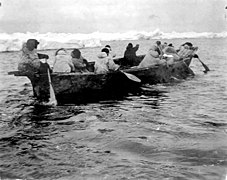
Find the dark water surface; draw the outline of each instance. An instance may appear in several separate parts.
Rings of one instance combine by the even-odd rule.
[[[31,86],[27,78],[7,75],[7,71],[16,70],[19,52],[0,53],[0,161],[0,179],[94,179],[177,179],[222,180],[226,180],[227,168],[227,51],[227,39],[191,39],[191,41],[200,48],[198,54],[203,61],[212,70],[204,75],[202,65],[195,58],[190,66],[197,75],[192,79],[165,85],[161,84],[153,86],[146,85],[139,94],[131,94],[119,100],[111,100],[79,105],[69,105],[53,107],[41,106],[33,99]],[[110,43],[118,56],[122,56],[128,41],[115,41]],[[133,41],[140,44],[139,54],[144,54],[153,40]],[[87,59],[94,57],[100,48],[82,49],[84,55]],[[170,40],[177,46],[186,40]],[[48,55],[53,56],[54,51],[47,51]]]

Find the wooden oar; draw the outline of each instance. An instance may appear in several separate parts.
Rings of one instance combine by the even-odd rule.
[[[56,96],[55,95],[51,80],[49,68],[48,66],[47,71],[49,86],[49,90],[50,96],[48,104],[47,102],[48,105],[52,105],[56,106],[57,104]]]
[[[126,75],[127,78],[133,81],[140,83],[141,81],[139,78],[132,74],[121,71],[122,73]]]
[[[205,69],[204,73],[207,73],[209,70],[210,72],[210,70],[206,64],[205,65],[196,53],[193,57],[198,59],[204,68]]]
[[[48,104],[51,105],[52,105],[56,106],[57,104],[57,102],[54,91],[51,81],[50,72],[49,71],[49,67],[47,70],[48,76],[49,86],[49,90],[50,96]]]

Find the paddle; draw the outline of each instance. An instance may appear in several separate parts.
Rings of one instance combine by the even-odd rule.
[[[205,70],[204,73],[207,73],[209,70],[210,72],[210,70],[207,65],[202,62],[202,59],[201,61],[199,57],[196,53],[193,57],[198,59],[201,63]]]
[[[141,81],[139,78],[132,74],[121,71],[122,73],[126,75],[127,78],[133,81],[140,83]]]
[[[49,102],[47,104],[56,106],[57,104],[57,102],[54,91],[51,80],[49,68],[47,68],[47,72],[49,85],[49,91],[50,95]]]

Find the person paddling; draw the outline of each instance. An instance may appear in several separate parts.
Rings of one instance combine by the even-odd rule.
[[[45,54],[43,54],[37,53],[37,47],[39,43],[36,39],[28,39],[27,42],[22,45],[22,52],[21,56],[20,61],[18,64],[18,70],[23,72],[32,73],[46,73],[46,68],[50,68],[48,64],[47,63],[43,63],[38,59],[49,59],[49,56]]]
[[[198,49],[198,47],[193,47],[193,44],[189,42],[185,42],[187,43],[182,44],[179,49],[180,50],[177,50],[179,56],[181,56],[179,57],[183,59],[188,57],[192,57],[196,54],[195,53]]]

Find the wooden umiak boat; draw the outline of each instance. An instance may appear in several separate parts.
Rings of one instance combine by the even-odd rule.
[[[51,83],[49,82],[48,77],[48,73],[40,74],[33,74],[25,73],[18,71],[14,71],[7,73],[17,76],[24,76],[28,78],[31,82],[33,89],[34,95],[39,101],[46,102],[50,99],[50,86],[52,86],[56,99],[59,104],[72,103],[78,103],[100,99],[113,97],[135,91],[143,84],[149,84],[166,83],[170,82],[174,79],[185,79],[191,75],[194,75],[193,71],[189,68],[191,62],[191,58],[188,58],[181,61],[175,63],[171,65],[164,64],[152,66],[145,68],[127,68],[120,71],[110,72],[106,74],[96,74],[92,72],[94,68],[93,66],[94,64],[92,61],[90,64],[89,73],[51,73],[50,76]],[[116,64],[122,59],[115,59]],[[144,57],[140,55],[141,59]]]

